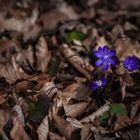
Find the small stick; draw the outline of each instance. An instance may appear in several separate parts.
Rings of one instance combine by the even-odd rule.
[[[108,102],[96,111],[94,112],[90,115],[85,118],[84,117],[81,121],[80,119],[80,122],[92,122],[96,117],[100,116],[105,112],[109,110],[109,108],[110,102]]]

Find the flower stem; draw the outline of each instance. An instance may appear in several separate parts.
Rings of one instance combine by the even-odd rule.
[[[125,70],[125,72],[123,76],[123,80],[121,85],[120,88],[122,87],[125,81],[126,76],[127,72],[127,70]]]

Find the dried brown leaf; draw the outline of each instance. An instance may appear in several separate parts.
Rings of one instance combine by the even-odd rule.
[[[36,8],[32,10],[31,13],[32,13],[30,17],[23,17],[25,18],[21,17],[23,18],[19,17],[21,18],[14,16],[9,18],[3,17],[1,17],[1,25],[3,29],[8,30],[13,30],[21,32],[25,35],[24,38],[25,39],[32,37],[36,37],[40,30],[40,27],[36,24],[35,23],[38,17],[38,9]]]
[[[22,125],[25,126],[25,121],[24,116],[22,111],[22,107],[21,109],[20,105],[16,105],[11,109],[17,113],[18,117],[19,120]]]
[[[10,118],[10,109],[7,107],[0,106],[0,134],[2,132],[3,128],[3,126],[7,123]]]
[[[115,125],[113,129],[116,131],[117,131],[127,126],[132,124],[132,120],[127,116],[123,116],[120,115],[115,117],[117,117],[117,122],[116,120]]]
[[[56,10],[51,10],[53,11],[50,11],[41,15],[40,19],[39,19],[42,24],[43,24],[44,28],[52,29],[56,27],[59,22],[61,21],[61,22],[66,20],[69,19],[67,15],[65,15],[65,13],[60,12]]]
[[[139,122],[140,120],[140,111],[139,113],[140,105],[140,99],[139,99],[132,104],[133,105],[131,109],[131,117],[135,122]]]
[[[65,88],[61,93],[61,91],[57,92],[59,93],[59,96],[62,100],[64,104],[68,104],[71,99],[74,99],[78,101],[84,101],[89,102],[90,100],[89,94],[88,93],[90,92],[88,88],[82,84],[74,83],[70,85]]]
[[[44,72],[45,72],[50,60],[51,56],[50,51],[49,53],[47,43],[44,37],[40,37],[36,46],[36,52],[37,62],[36,66],[37,70]]]
[[[57,94],[58,90],[56,86],[53,82],[48,82],[44,83],[44,84],[39,91],[43,94],[45,94],[49,96],[50,97],[52,97],[56,92]]]
[[[68,116],[75,118],[85,110],[88,105],[88,103],[84,102],[80,102],[75,104],[69,105],[64,105],[65,114]]]
[[[50,140],[66,140],[66,138],[55,133],[50,132],[49,135]]]
[[[72,138],[71,137],[71,136],[73,129],[68,121],[67,121],[61,117],[59,116],[55,113],[54,112],[52,116],[58,129],[60,133],[68,139]]]
[[[90,137],[91,129],[91,125],[90,124],[86,124],[86,126],[85,124],[81,131],[81,140],[88,140],[89,135]]]
[[[140,45],[136,42],[135,42],[130,39],[128,37],[125,41],[121,39],[119,39],[117,40],[115,46],[116,44],[116,50],[118,58],[120,61],[123,61],[125,58],[126,57],[130,55],[132,55],[139,56],[140,50],[139,49]]]
[[[74,51],[71,50],[67,44],[64,44],[61,46],[63,54],[65,57],[69,62],[71,64],[81,73],[88,79],[92,78],[91,77],[88,71],[90,69],[91,70],[92,69],[93,71],[93,67],[88,63],[90,62],[86,61],[76,54],[75,55]]]
[[[24,129],[22,124],[20,122],[16,114],[13,113],[12,116],[13,123],[14,125],[11,131],[10,132],[11,138],[15,140],[32,140],[30,138],[26,133]]]
[[[83,128],[83,126],[81,122],[76,119],[68,117],[67,118],[66,120],[69,121],[71,126],[76,129],[79,128]]]

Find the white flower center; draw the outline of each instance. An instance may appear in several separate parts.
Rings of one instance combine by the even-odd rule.
[[[103,81],[99,80],[95,82],[97,83],[96,84],[101,87],[103,83],[101,82]]]
[[[106,55],[105,54],[104,59],[107,59],[109,57]]]

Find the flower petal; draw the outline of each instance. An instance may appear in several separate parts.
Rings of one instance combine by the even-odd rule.
[[[97,86],[96,81],[93,81],[92,84],[91,88],[94,90],[96,90],[98,88],[98,84]]]
[[[106,80],[104,76],[102,76],[102,86],[105,86],[107,82],[107,78]]]
[[[108,62],[113,65],[115,66],[116,65],[116,61],[111,58],[108,58]]]
[[[108,54],[108,57],[112,57],[116,55],[116,51],[115,50],[111,50]]]
[[[97,58],[102,58],[102,56],[100,52],[99,51],[95,51],[94,54]]]
[[[95,63],[95,64],[97,67],[101,65],[103,62],[101,59],[98,59]]]
[[[102,52],[104,50],[102,49],[104,48],[100,47],[99,46],[98,51]]]
[[[104,61],[103,64],[103,70],[108,70],[109,66],[107,61]]]
[[[108,52],[108,46],[104,46],[103,48],[103,52],[105,56]]]

